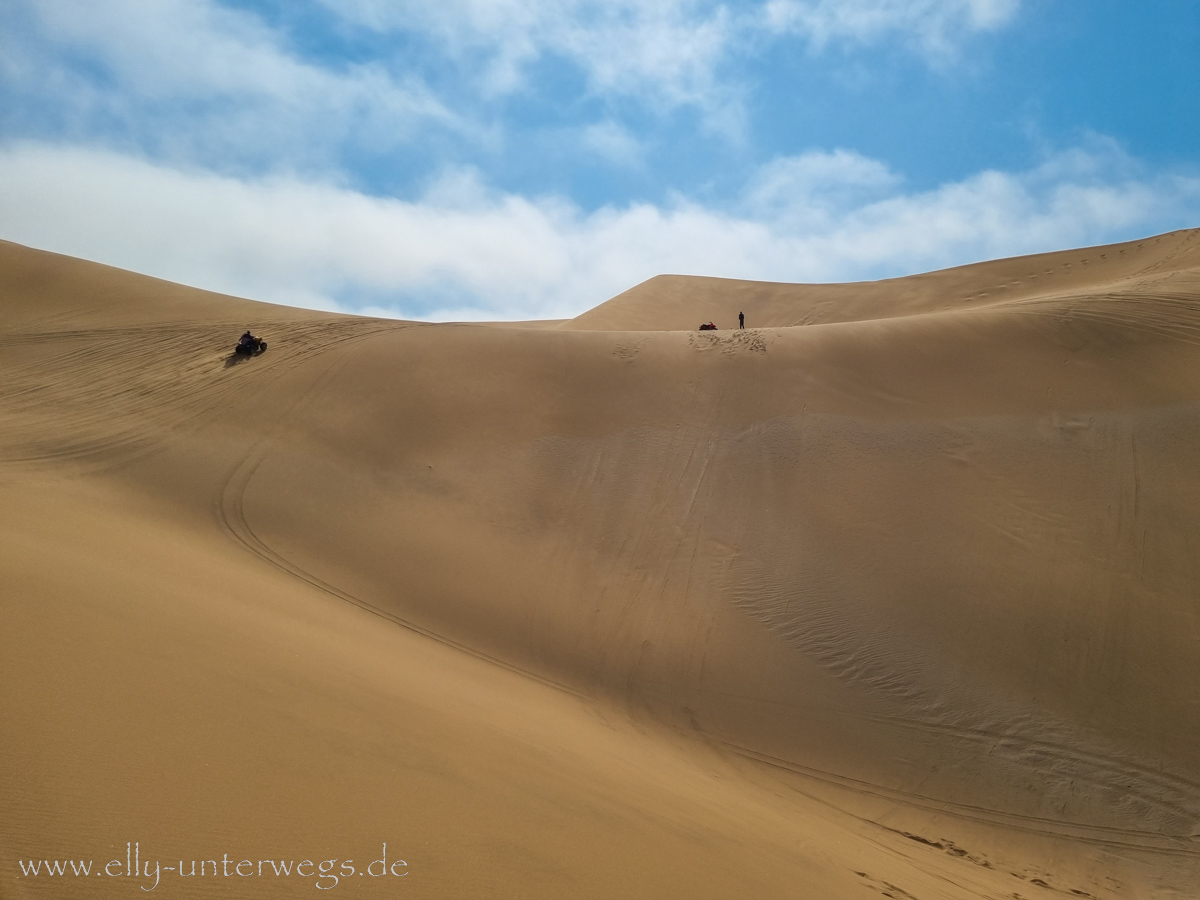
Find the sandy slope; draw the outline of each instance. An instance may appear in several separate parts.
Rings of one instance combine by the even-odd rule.
[[[555,327],[432,325],[339,317],[226,298],[8,244],[0,244],[0,584],[5,626],[0,666],[0,897],[135,896],[154,878],[22,876],[17,859],[124,859],[128,840],[157,860],[376,859],[381,842],[409,864],[407,877],[343,876],[335,891],[361,896],[918,897],[1188,896],[1200,877],[1200,546],[1200,346],[1200,230],[1121,245],[1008,260],[866,285],[772,285],[664,275]],[[313,895],[314,878],[237,877],[159,875],[167,897]],[[231,365],[226,346],[248,324],[272,341],[267,355]],[[728,325],[744,309],[751,331],[695,333],[700,320]]]

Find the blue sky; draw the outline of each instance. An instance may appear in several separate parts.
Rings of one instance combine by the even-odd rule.
[[[656,273],[675,272],[788,281],[843,281],[899,275],[989,258],[1125,239],[1200,223],[1200,4],[1193,0],[1133,4],[1104,0],[773,0],[725,3],[694,0],[154,0],[6,0],[0,20],[0,237],[216,290],[296,305],[420,318],[522,318],[571,316]]]

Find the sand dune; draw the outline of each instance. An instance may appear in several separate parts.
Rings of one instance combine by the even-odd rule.
[[[1200,881],[1200,474],[1200,230],[1125,244],[1005,260],[869,284],[787,285],[661,275],[572,320],[544,327],[396,322],[295,310],[224,297],[10,244],[0,245],[0,567],[5,627],[0,683],[4,765],[0,766],[0,897],[126,897],[155,881],[123,875],[127,841],[164,866],[192,860],[353,859],[336,892],[379,897],[1188,897]],[[315,878],[230,873],[159,880],[167,897],[291,897],[315,891]],[[23,875],[17,860],[120,859],[119,875]],[[248,324],[272,343],[267,355],[234,363],[228,346]],[[408,875],[359,875],[385,842]]]

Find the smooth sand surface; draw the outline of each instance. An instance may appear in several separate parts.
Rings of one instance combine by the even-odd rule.
[[[999,261],[864,285],[783,285],[676,276],[657,277],[566,323],[428,325],[300,311],[226,297],[0,242],[0,897],[138,897],[155,880],[125,875],[127,842],[162,866],[229,857],[228,875],[158,874],[164,897],[320,897],[314,877],[239,874],[239,860],[354,860],[334,895],[383,897],[930,898],[1195,897],[1200,871],[1200,230],[1118,245]],[[97,860],[91,877],[24,875],[19,860]],[[247,325],[271,342],[266,355],[234,362],[228,350]],[[359,875],[385,843],[408,875]]]

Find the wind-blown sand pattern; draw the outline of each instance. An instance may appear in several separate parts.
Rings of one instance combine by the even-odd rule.
[[[18,859],[124,859],[128,840],[157,859],[375,858],[382,842],[409,866],[404,880],[344,877],[335,890],[351,897],[1094,898],[1195,896],[1200,864],[1200,230],[1125,244],[1005,260],[870,284],[786,285],[661,275],[568,322],[475,325],[396,322],[295,310],[224,297],[10,244],[0,244],[0,568],[5,642],[0,659],[0,897],[115,897],[142,894],[136,879],[24,877]],[[165,875],[158,890],[170,897],[292,897],[313,892],[312,880]],[[265,355],[233,362],[230,345],[247,325],[271,342]]]

